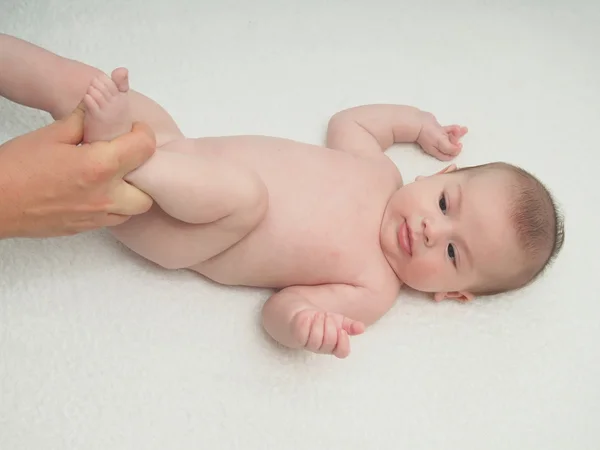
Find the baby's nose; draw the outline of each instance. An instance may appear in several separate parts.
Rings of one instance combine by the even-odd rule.
[[[428,219],[423,219],[423,232],[424,240],[426,245],[431,246],[435,245],[439,240],[443,240],[449,231],[446,225],[440,221]]]

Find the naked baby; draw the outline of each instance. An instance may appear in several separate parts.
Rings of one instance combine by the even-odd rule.
[[[329,121],[325,147],[272,137],[248,136],[185,138],[167,112],[147,97],[129,89],[128,71],[120,67],[109,76],[85,64],[66,59],[16,39],[14,46],[22,61],[38,61],[44,72],[27,71],[28,96],[22,103],[48,111],[57,119],[69,113],[83,100],[86,110],[84,141],[110,140],[131,129],[132,121],[145,121],[156,132],[157,152],[148,162],[126,176],[127,181],[149,194],[156,201],[150,211],[110,230],[114,236],[133,251],[167,269],[190,269],[220,284],[275,288],[275,292],[265,303],[262,314],[265,330],[282,345],[346,358],[350,351],[350,336],[361,334],[392,307],[403,284],[432,295],[437,301],[448,298],[461,300],[521,288],[536,278],[556,255],[562,246],[563,226],[551,195],[539,181],[524,170],[502,162],[457,170],[452,164],[439,173],[405,185],[398,170],[383,151],[396,143],[418,143],[426,153],[446,162],[459,153],[466,128],[455,125],[441,126],[432,114],[406,105],[365,105],[336,113]]]

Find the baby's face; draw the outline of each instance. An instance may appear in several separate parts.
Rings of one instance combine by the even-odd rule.
[[[382,249],[388,261],[398,277],[402,282],[419,291],[437,293],[436,299],[447,297],[466,299],[473,298],[470,289],[485,283],[496,271],[512,271],[520,262],[521,254],[508,212],[509,200],[507,181],[504,175],[492,172],[472,177],[463,172],[458,172],[422,178],[399,189],[389,200],[382,222],[380,238]]]

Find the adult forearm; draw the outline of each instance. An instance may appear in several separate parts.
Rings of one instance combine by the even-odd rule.
[[[19,194],[11,184],[11,174],[6,170],[2,170],[0,173],[0,239],[18,237],[19,221]]]

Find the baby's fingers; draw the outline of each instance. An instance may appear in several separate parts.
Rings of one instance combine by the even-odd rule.
[[[341,359],[346,358],[350,353],[350,343],[348,335],[345,330],[339,330],[337,337],[337,344],[333,351],[333,355]]]
[[[449,136],[453,142],[456,142],[468,132],[468,128],[457,125],[451,125],[443,127],[444,130]]]
[[[323,339],[321,347],[318,350],[322,353],[331,354],[335,348],[338,342],[338,328],[336,324],[332,318],[328,315],[326,315],[324,324]]]
[[[324,313],[319,312],[315,315],[305,347],[309,350],[316,352],[320,349],[323,343],[324,335],[325,317]]]
[[[432,156],[441,161],[449,161],[453,159],[456,155],[455,153],[449,153],[451,152],[445,150],[443,151],[436,147],[431,151],[428,153]]]
[[[365,327],[363,323],[358,321],[355,321],[344,316],[342,324],[342,328],[350,335],[357,335],[361,334],[365,331]]]
[[[297,314],[292,325],[293,329],[293,333],[296,340],[303,346],[307,345],[310,334],[310,332],[314,318],[314,314],[311,315],[309,311],[303,311]]]
[[[437,148],[440,155],[437,159],[443,160],[447,160],[451,159],[459,154],[462,149],[462,143],[456,141],[456,143],[451,142],[450,137],[452,135],[449,135],[448,138],[442,139]]]

